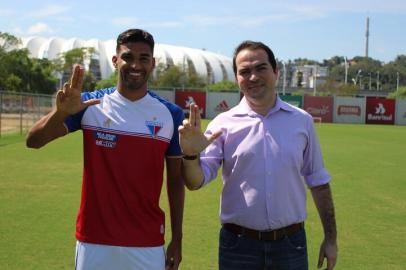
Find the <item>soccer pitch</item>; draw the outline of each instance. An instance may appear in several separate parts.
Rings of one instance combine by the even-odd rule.
[[[323,124],[316,124],[326,166],[333,178],[332,187],[336,210],[339,249],[337,269],[398,270],[406,268],[406,126]],[[74,235],[76,215],[80,200],[82,165],[82,146],[81,133],[77,132],[53,142],[42,149],[34,150],[25,148],[24,138],[19,136],[4,137],[0,138],[0,269],[12,270],[39,269],[37,270],[74,269],[75,240]],[[183,259],[180,269],[217,269],[217,254],[219,222],[219,197],[222,184],[220,174],[217,180],[200,190],[186,193],[184,220]],[[309,269],[316,269],[319,246],[323,236],[322,227],[310,195],[308,205],[308,218],[305,223],[307,234],[309,258]],[[165,188],[162,192],[161,204],[166,213],[167,219],[166,223],[169,230],[169,216]],[[165,235],[169,241],[170,232]]]

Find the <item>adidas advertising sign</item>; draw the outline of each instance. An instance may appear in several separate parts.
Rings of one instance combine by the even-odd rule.
[[[239,93],[237,92],[233,93],[215,92],[208,92],[207,101],[206,114],[207,118],[212,119],[219,114],[223,112],[227,111],[238,104],[240,100],[239,97]]]

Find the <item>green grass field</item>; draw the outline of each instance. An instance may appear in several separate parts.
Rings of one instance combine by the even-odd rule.
[[[341,124],[318,124],[317,128],[326,165],[333,178],[332,186],[338,226],[339,259],[336,269],[398,270],[406,268],[406,126],[345,125]],[[74,234],[76,215],[80,198],[82,163],[82,150],[81,136],[80,132],[60,139],[39,150],[25,149],[24,138],[17,136],[0,137],[0,269],[12,270],[39,269],[37,270],[73,269],[75,241]],[[217,269],[217,253],[219,221],[218,214],[221,181],[218,179],[200,191],[187,192],[184,217],[183,261],[180,269]],[[310,196],[308,202],[309,215],[306,224],[308,243],[310,269],[315,269],[319,246],[323,236],[320,222]],[[167,213],[166,191],[162,190],[162,207]]]

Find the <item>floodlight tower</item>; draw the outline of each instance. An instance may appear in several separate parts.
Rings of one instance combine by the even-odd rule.
[[[366,37],[365,52],[365,57],[368,58],[369,42],[369,17],[367,17],[366,20]]]

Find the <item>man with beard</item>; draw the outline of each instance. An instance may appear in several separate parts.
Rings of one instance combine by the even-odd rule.
[[[184,199],[184,188],[181,176],[181,153],[178,140],[178,128],[184,117],[182,110],[177,106],[162,99],[147,89],[147,81],[155,66],[155,60],[153,56],[154,42],[152,35],[140,29],[130,29],[120,34],[117,39],[116,55],[111,59],[118,72],[117,87],[81,93],[83,83],[84,69],[78,65],[74,67],[71,79],[56,95],[56,107],[47,115],[34,124],[27,136],[26,145],[31,148],[39,148],[57,138],[79,129],[83,130],[84,166],[81,203],[76,224],[76,270],[150,269],[177,269],[181,260],[182,223]],[[159,201],[163,180],[164,164],[166,160],[167,187],[170,210],[172,238],[165,253],[164,247],[165,217],[159,206]]]
[[[200,115],[196,105],[191,105],[190,116],[179,129],[181,147],[184,153],[183,168],[185,184],[190,190],[198,189],[215,179],[219,168],[222,164],[223,189],[221,196],[221,224],[219,250],[219,270],[257,269],[300,270],[308,269],[307,251],[304,224],[306,217],[306,185],[310,190],[320,215],[324,231],[324,239],[320,248],[318,266],[321,267],[325,258],[327,259],[327,269],[332,270],[336,263],[337,252],[335,219],[333,202],[329,183],[331,178],[324,166],[319,144],[316,135],[312,118],[307,112],[283,102],[277,95],[275,89],[279,73],[274,55],[270,48],[261,42],[244,41],[235,49],[233,64],[235,76],[244,97],[236,107],[217,116],[208,126],[204,135],[200,126]]]

